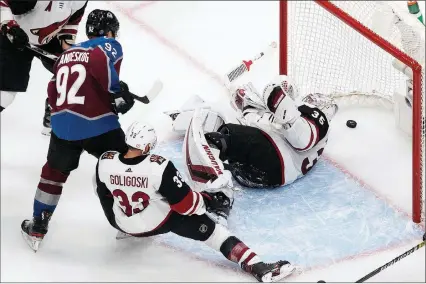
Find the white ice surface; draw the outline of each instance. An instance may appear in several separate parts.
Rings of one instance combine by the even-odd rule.
[[[169,281],[198,282],[253,281],[249,277],[235,270],[235,266],[221,267],[149,239],[115,242],[115,230],[109,227],[91,185],[91,177],[94,171],[95,160],[86,154],[81,157],[79,169],[72,173],[64,189],[62,197],[51,223],[50,232],[37,255],[30,251],[21,238],[19,226],[22,220],[31,216],[33,199],[41,169],[45,161],[49,139],[40,134],[47,83],[51,76],[38,61],[34,60],[30,84],[27,93],[19,95],[14,103],[1,116],[1,281]],[[132,9],[138,8],[134,2],[108,4],[94,1],[89,3],[88,11],[96,8],[113,9],[121,23],[120,40],[125,54],[121,76],[135,92],[142,94],[157,77],[166,83],[162,94],[149,106],[137,104],[132,111],[121,119],[124,129],[135,119],[149,120],[158,130],[160,140],[171,139],[169,120],[161,111],[178,108],[185,99],[196,93],[208,100],[217,101],[226,99],[223,88],[218,83],[217,74],[221,74],[243,59],[249,57],[273,40],[277,40],[278,14],[276,2],[163,2],[148,4],[131,15],[117,11],[117,5]],[[351,109],[340,112],[334,121],[326,156],[363,181],[381,198],[385,198],[409,215],[411,210],[411,143],[393,127],[393,118],[390,113],[369,109]],[[315,269],[300,276],[290,278],[289,281],[354,281],[418,243],[411,242],[395,248],[372,255],[348,259],[329,267]],[[425,250],[422,249],[372,279],[372,281],[384,281],[425,282]],[[359,123],[357,129],[348,129],[344,124],[347,119],[355,119]],[[80,40],[84,40],[84,29],[81,28]]]

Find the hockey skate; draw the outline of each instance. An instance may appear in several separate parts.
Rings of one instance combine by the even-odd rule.
[[[50,220],[52,213],[43,210],[41,217],[33,217],[32,221],[28,220],[24,220],[21,225],[21,232],[23,237],[26,242],[36,253],[39,247],[39,246],[48,230],[48,224]]]
[[[259,262],[251,265],[247,265],[243,262],[241,265],[242,269],[247,272],[254,276],[259,282],[276,282],[292,274],[296,269],[296,267],[292,265],[287,261],[279,261],[274,263],[269,263]]]
[[[45,104],[45,113],[43,119],[43,127],[42,134],[48,136],[52,135],[51,134],[51,108],[49,104],[48,103],[48,99],[46,99]]]

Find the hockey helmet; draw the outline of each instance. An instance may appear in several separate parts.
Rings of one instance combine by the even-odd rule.
[[[152,150],[154,149],[157,143],[157,136],[154,128],[148,124],[143,123],[136,121],[134,121],[127,130],[125,138],[126,144],[133,148],[138,149],[144,152],[144,154],[148,154]]]
[[[119,29],[119,22],[116,16],[112,12],[105,10],[96,9],[91,11],[87,18],[86,27],[86,35],[89,37],[98,37],[105,36],[110,30],[115,38],[116,37]]]
[[[316,107],[322,111],[325,115],[329,121],[331,121],[337,112],[339,108],[336,102],[332,96],[323,94],[321,93],[310,93],[302,99],[302,102],[309,105]]]

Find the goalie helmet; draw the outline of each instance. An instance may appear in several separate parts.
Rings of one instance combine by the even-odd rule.
[[[152,126],[137,121],[133,122],[127,130],[125,138],[126,144],[133,148],[141,150],[144,154],[148,154],[152,150],[154,149],[157,143],[157,136],[155,130]]]
[[[322,111],[330,122],[334,116],[337,112],[338,110],[338,106],[335,100],[330,96],[324,95],[326,94],[316,93],[312,93],[305,96],[302,100],[302,102],[316,107]]]
[[[267,85],[265,87],[263,91],[263,100],[265,105],[270,111],[274,112],[277,108],[283,97],[282,94],[290,96],[294,101],[299,95],[299,91],[297,87],[288,76],[284,75],[280,75],[280,76]]]

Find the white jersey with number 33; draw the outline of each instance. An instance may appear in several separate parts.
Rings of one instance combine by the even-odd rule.
[[[96,189],[105,212],[108,202],[113,199],[112,208],[106,209],[113,211],[107,215],[113,213],[117,226],[125,232],[136,234],[152,231],[167,220],[172,211],[184,215],[205,214],[205,207],[202,196],[198,193],[191,190],[171,161],[158,155],[153,154],[127,159],[117,152],[110,151],[103,154],[99,160],[96,173]]]

